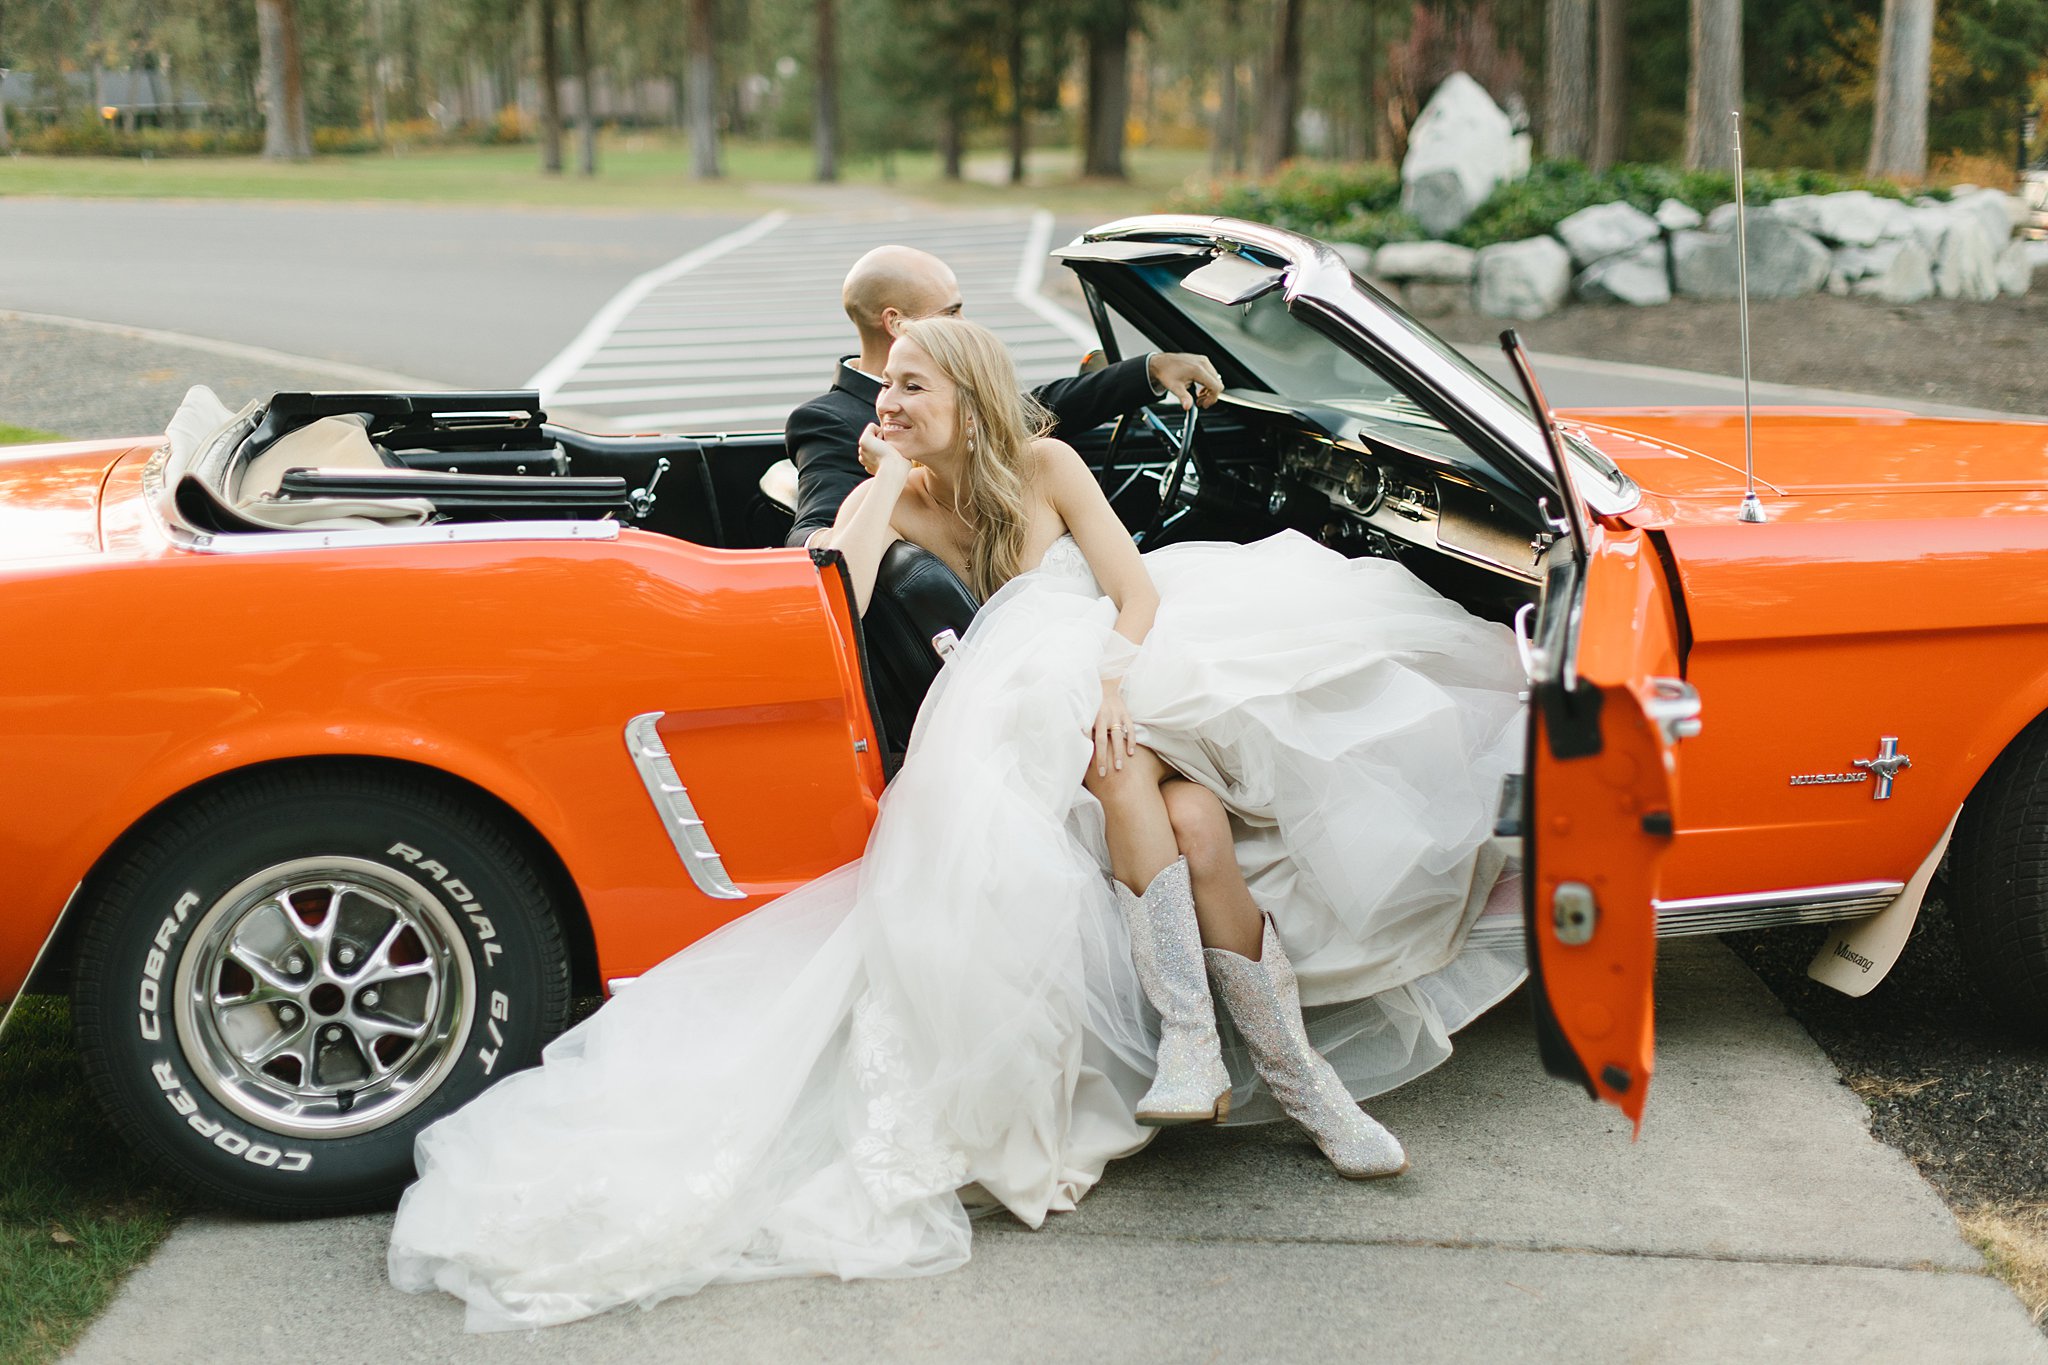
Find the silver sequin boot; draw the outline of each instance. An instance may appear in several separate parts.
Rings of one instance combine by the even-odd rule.
[[[1270,919],[1265,920],[1260,961],[1215,948],[1205,949],[1205,957],[1218,994],[1245,1040],[1258,1073],[1287,1114],[1307,1130],[1341,1175],[1355,1180],[1395,1176],[1408,1169],[1405,1153],[1393,1135],[1358,1107],[1327,1060],[1310,1045],[1302,1020],[1296,978]]]
[[[1228,1113],[1231,1084],[1221,1053],[1213,1003],[1205,970],[1186,858],[1178,858],[1157,874],[1140,898],[1118,881],[1112,884],[1127,927],[1139,982],[1163,1021],[1154,1083],[1136,1106],[1137,1122],[1152,1127],[1223,1119]]]

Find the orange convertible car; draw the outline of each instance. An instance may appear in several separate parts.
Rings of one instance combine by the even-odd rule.
[[[914,705],[974,607],[958,583],[900,545],[864,623],[834,557],[783,548],[779,435],[596,438],[547,423],[531,394],[282,394],[235,415],[190,402],[167,439],[29,447],[0,460],[0,630],[10,660],[0,702],[0,996],[68,988],[89,1079],[124,1133],[189,1186],[242,1208],[299,1213],[386,1201],[408,1180],[418,1128],[534,1058],[581,994],[613,989],[746,910],[858,855]],[[1951,902],[1987,992],[2030,1025],[2048,1020],[2048,724],[2048,428],[1833,409],[1772,413],[1756,423],[1761,523],[1740,520],[1743,417],[1723,409],[1541,413],[1407,317],[1316,242],[1246,222],[1154,216],[1113,223],[1068,246],[1110,357],[1137,347],[1208,351],[1230,389],[1197,423],[1137,412],[1085,451],[1145,543],[1304,531],[1349,554],[1394,556],[1473,612],[1516,626],[1532,680],[1527,774],[1503,796],[1501,828],[1527,869],[1522,915],[1478,920],[1472,934],[1527,936],[1544,1064],[1639,1117],[1651,1075],[1654,938],[1799,921],[1842,921],[1814,971],[1856,992],[1883,977],[1946,850]]]

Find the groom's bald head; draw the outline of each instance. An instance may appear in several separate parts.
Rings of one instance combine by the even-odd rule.
[[[843,306],[860,334],[864,353],[879,348],[885,352],[896,321],[959,313],[963,305],[955,273],[941,260],[927,252],[899,244],[874,248],[858,260],[846,276],[842,291]]]

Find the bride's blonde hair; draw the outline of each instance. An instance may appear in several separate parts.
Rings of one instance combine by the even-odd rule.
[[[1021,394],[1012,358],[993,333],[967,320],[942,316],[900,323],[899,333],[923,350],[957,389],[958,439],[964,454],[956,507],[975,531],[969,558],[969,588],[984,601],[1020,570],[1027,524],[1028,457],[1034,440],[1047,434],[1053,425],[1051,414],[1030,396]]]

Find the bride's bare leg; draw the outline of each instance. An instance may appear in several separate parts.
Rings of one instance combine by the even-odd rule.
[[[1180,852],[1161,791],[1161,784],[1172,772],[1151,750],[1142,747],[1103,776],[1091,764],[1083,784],[1103,804],[1112,875],[1129,889],[1141,894],[1157,875],[1178,857]]]
[[[1161,794],[1176,845],[1188,861],[1200,935],[1204,946],[1222,949],[1255,961],[1260,957],[1263,927],[1261,913],[1250,893],[1237,863],[1228,816],[1218,796],[1199,784],[1180,777],[1170,777],[1161,785]]]
[[[1089,770],[1086,786],[1103,804],[1118,909],[1128,931],[1138,984],[1161,1018],[1153,1084],[1133,1107],[1137,1122],[1151,1126],[1210,1121],[1227,1116],[1232,1082],[1221,1055],[1214,1003],[1210,993],[1189,864],[1180,855],[1161,785],[1172,771],[1149,750],[1142,748],[1105,774]]]

